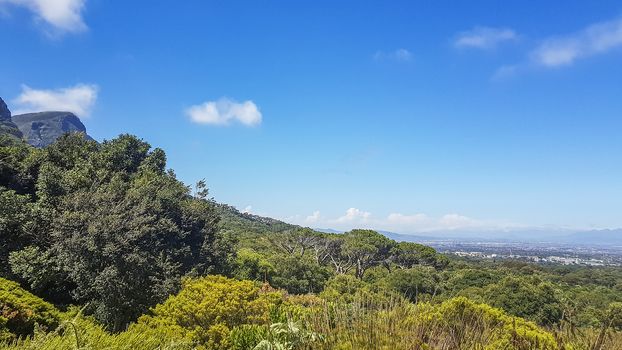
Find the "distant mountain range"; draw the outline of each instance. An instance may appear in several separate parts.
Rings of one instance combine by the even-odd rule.
[[[490,231],[481,232],[473,231],[440,231],[431,233],[419,234],[406,234],[380,230],[376,230],[387,237],[397,241],[416,242],[439,242],[443,241],[466,242],[514,242],[537,243],[544,244],[548,243],[576,245],[609,245],[622,246],[622,229],[584,230],[582,231],[546,229],[535,229],[531,230],[499,231],[501,232]],[[318,232],[333,233],[343,233],[343,231],[328,228],[315,228]]]
[[[571,243],[592,244],[605,245],[609,244],[616,245],[622,245],[622,229],[606,229],[604,230],[595,230],[575,233],[568,236],[564,237],[564,239]]]
[[[460,232],[456,231],[434,232],[433,234],[421,235],[402,234],[388,231],[377,231],[388,237],[397,241],[422,242],[438,242],[443,241],[466,242],[517,242],[545,244],[549,243],[556,244],[583,245],[591,245],[598,246],[607,245],[622,246],[622,229],[588,230],[582,231],[534,229],[536,230],[509,231],[503,232]]]

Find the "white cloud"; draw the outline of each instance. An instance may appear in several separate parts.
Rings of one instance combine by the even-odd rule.
[[[514,224],[477,220],[463,215],[455,214],[446,214],[439,217],[433,217],[423,213],[408,214],[396,213],[391,213],[385,217],[375,217],[369,212],[353,207],[346,210],[344,215],[334,218],[330,218],[321,216],[319,211],[312,212],[314,213],[308,216],[296,215],[283,219],[284,221],[299,225],[317,228],[329,228],[346,231],[356,228],[365,228],[403,233],[439,232],[450,231],[484,231],[505,230],[520,227]]]
[[[556,67],[570,65],[574,63],[578,59],[604,53],[616,48],[622,47],[622,19],[619,19],[611,21],[598,23],[590,26],[577,33],[563,37],[550,38],[546,40],[531,53],[531,57],[532,61],[539,65],[549,67]]]
[[[39,21],[43,21],[54,29],[61,32],[80,32],[88,29],[82,17],[82,13],[85,7],[86,0],[0,0],[0,4],[6,3],[26,8],[34,14]]]
[[[391,213],[384,222],[377,223],[389,230],[394,230],[404,232],[423,232],[449,230],[462,230],[476,228],[483,229],[497,226],[493,223],[480,221],[462,215],[454,214],[447,214],[438,218],[434,218],[422,213],[407,215],[399,213]]]
[[[200,124],[221,125],[228,125],[235,121],[247,126],[254,126],[260,124],[262,120],[262,115],[257,106],[250,100],[239,103],[233,100],[226,98],[222,98],[216,101],[209,101],[199,105],[192,106],[185,111],[192,121]]]
[[[462,215],[456,214],[446,214],[438,220],[439,227],[442,229],[452,230],[461,229],[482,227],[486,226],[485,223],[479,221]]]
[[[470,31],[466,31],[459,33],[454,43],[455,47],[462,48],[491,49],[504,42],[516,40],[518,37],[515,31],[511,29],[505,28],[476,27]]]
[[[425,214],[406,215],[399,213],[390,213],[387,218],[388,223],[403,225],[419,225],[427,222],[431,219]]]
[[[359,209],[355,208],[349,208],[344,216],[339,217],[336,221],[338,223],[364,223],[368,222],[371,215],[371,213],[363,211]]]
[[[97,99],[98,89],[96,85],[79,84],[72,87],[46,90],[33,89],[25,85],[22,86],[22,92],[14,101],[17,106],[14,114],[45,111],[66,111],[71,112],[80,117],[88,117]]]
[[[401,48],[394,51],[389,52],[379,51],[374,54],[373,58],[378,61],[385,60],[391,60],[401,62],[407,62],[413,60],[413,55],[408,49]]]
[[[312,215],[307,216],[305,220],[305,223],[312,224],[319,222],[321,216],[319,211],[314,211]]]

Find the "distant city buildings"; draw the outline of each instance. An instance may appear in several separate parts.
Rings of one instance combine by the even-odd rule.
[[[496,260],[515,260],[547,264],[594,266],[622,266],[622,249],[597,246],[556,246],[539,243],[471,242],[463,242],[444,241],[440,242],[425,242],[442,252],[465,258]]]
[[[453,252],[446,252],[461,257],[468,257],[484,259],[500,259],[523,260],[540,263],[554,263],[566,265],[576,265],[599,266],[620,266],[620,263],[612,262],[606,262],[602,260],[593,258],[585,259],[574,257],[552,256],[545,257],[513,254],[509,255],[497,254],[488,254],[481,252],[451,251]]]

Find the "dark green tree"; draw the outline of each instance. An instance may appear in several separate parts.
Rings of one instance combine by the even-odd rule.
[[[536,277],[512,276],[508,276],[498,283],[489,285],[485,290],[484,295],[485,300],[491,305],[502,308],[511,314],[531,320],[543,325],[550,325],[555,324],[561,320],[562,314],[562,307],[556,290],[553,284],[549,282],[545,282]]]
[[[415,268],[403,269],[399,269],[392,272],[387,278],[388,286],[392,289],[399,292],[415,303],[419,301],[423,295],[434,297],[441,292],[441,287],[440,278],[433,268],[426,267],[413,267]]]
[[[286,255],[281,255],[274,258],[272,264],[275,270],[272,279],[272,285],[277,288],[282,288],[293,294],[318,293],[322,291],[327,280],[330,278],[331,274],[327,268],[318,264],[312,258],[308,257],[301,258],[301,257]]]
[[[11,277],[8,261],[9,253],[21,249],[29,244],[33,239],[33,214],[32,207],[29,196],[25,195],[18,195],[15,191],[0,187],[0,277]]]
[[[37,214],[37,236],[22,250],[13,252],[11,260],[13,271],[17,273],[37,292],[66,290],[73,302],[88,304],[88,310],[116,331],[177,290],[181,276],[229,272],[228,266],[233,256],[230,242],[217,232],[218,215],[203,183],[199,196],[192,196],[189,188],[177,180],[172,172],[165,171],[166,158],[164,152],[133,136],[123,135],[113,140],[98,144],[78,134],[67,134],[43,151],[43,160],[38,170],[33,207]],[[51,300],[63,300],[65,296],[55,293]],[[53,282],[44,276],[55,276]],[[44,273],[31,273],[40,268]]]
[[[356,229],[343,234],[343,244],[340,248],[341,259],[353,262],[355,269],[355,276],[361,280],[364,274],[367,269],[375,265],[386,264],[391,254],[391,251],[396,242],[373,230],[366,230]]]
[[[417,265],[423,265],[432,266],[438,269],[446,267],[448,263],[447,258],[442,255],[438,254],[434,248],[420,244],[409,242],[400,242],[395,245],[391,251],[391,259],[394,264],[400,268],[404,269],[407,268],[411,268]]]

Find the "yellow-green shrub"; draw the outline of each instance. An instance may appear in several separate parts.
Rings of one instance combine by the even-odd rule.
[[[139,318],[138,324],[153,327],[172,327],[178,329],[184,336],[209,349],[226,349],[230,346],[229,333],[234,327],[246,324],[270,324],[270,311],[282,302],[282,293],[267,291],[262,291],[252,281],[240,281],[220,276],[209,276],[196,279],[185,279],[182,283],[182,289],[178,294],[170,297],[163,303],[152,309],[152,315]]]
[[[180,332],[176,332],[174,328],[154,327],[148,327],[144,325],[131,325],[128,330],[118,333],[111,333],[105,330],[103,326],[95,321],[92,317],[83,317],[77,309],[73,309],[63,316],[67,319],[61,323],[58,328],[51,332],[47,333],[37,330],[33,336],[3,344],[0,341],[0,349],[5,350],[99,350],[109,349],[120,350],[190,350],[195,348],[192,342],[184,338]]]
[[[507,349],[518,350],[547,350],[558,349],[558,345],[552,334],[540,328],[536,324],[517,317],[511,317],[502,310],[483,304],[476,303],[464,297],[458,297],[446,301],[439,305],[424,303],[417,305],[409,321],[421,328],[435,330],[431,333],[437,340],[432,342],[440,342],[450,348],[466,349],[477,346],[489,350]]]
[[[381,304],[374,300],[358,299],[351,303],[326,302],[323,307],[315,307],[312,313],[304,317],[302,325],[309,331],[325,336],[326,342],[313,345],[312,349],[332,349],[353,350],[358,349],[381,350],[422,350],[426,349],[445,350],[559,350],[557,341],[552,334],[532,323],[520,318],[510,316],[501,310],[482,304],[477,303],[463,297],[459,297],[440,303],[424,303],[414,304],[399,298]]]
[[[37,324],[48,329],[54,329],[58,324],[60,314],[58,310],[51,304],[23,289],[15,282],[0,278],[0,341],[28,335],[32,333],[35,325]]]

